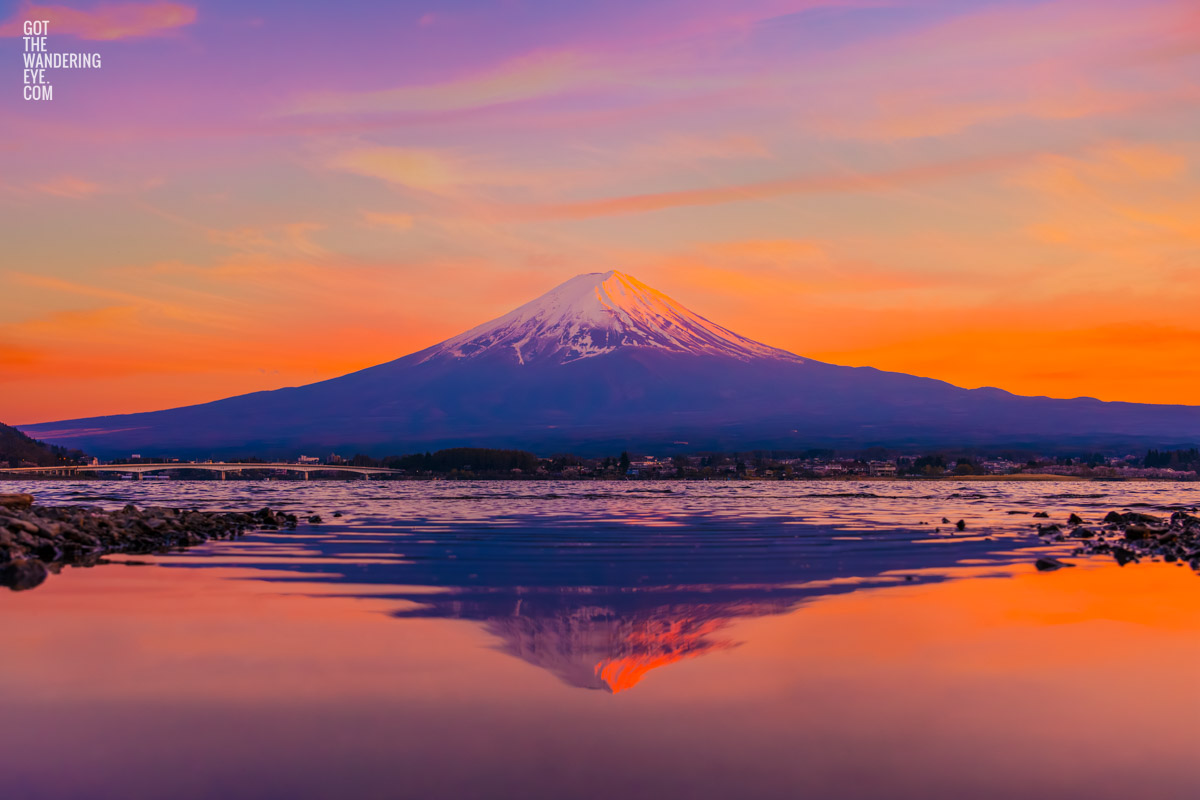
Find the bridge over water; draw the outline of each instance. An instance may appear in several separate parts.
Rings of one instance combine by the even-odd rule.
[[[166,463],[55,466],[45,467],[0,468],[0,479],[42,475],[51,476],[72,476],[84,473],[108,473],[133,474],[140,480],[146,473],[170,471],[205,471],[219,473],[222,479],[226,479],[227,473],[251,470],[279,470],[302,473],[307,481],[313,473],[345,472],[360,474],[369,480],[372,475],[395,475],[404,474],[400,470],[342,465],[279,463],[172,462]]]

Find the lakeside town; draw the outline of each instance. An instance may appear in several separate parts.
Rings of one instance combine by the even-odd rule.
[[[1070,477],[1113,480],[1196,480],[1200,470],[1199,449],[1157,450],[1119,455],[1092,454],[1065,456],[1007,453],[980,456],[941,452],[900,455],[877,450],[844,454],[829,450],[812,450],[799,453],[749,452],[660,455],[624,452],[616,456],[587,458],[565,453],[544,457],[526,451],[477,448],[454,448],[378,459],[365,454],[316,456],[301,454],[291,459],[247,458],[199,461],[132,454],[126,458],[103,461],[80,454],[60,459],[58,469],[36,474],[40,477],[102,477],[110,479],[224,479],[228,476],[246,479],[307,479],[314,475],[323,479],[450,479],[681,480],[734,479],[757,480],[1001,478]],[[32,461],[10,459],[8,469],[47,468]],[[94,476],[88,475],[88,466],[105,468]]]

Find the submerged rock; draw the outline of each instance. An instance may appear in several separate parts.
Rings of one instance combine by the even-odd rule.
[[[0,586],[6,586],[16,591],[34,588],[42,583],[50,573],[44,562],[36,559],[18,559],[5,564],[0,564]]]
[[[1037,558],[1035,565],[1038,571],[1052,571],[1067,567],[1073,567],[1076,565],[1048,556]]]
[[[1109,554],[1122,566],[1146,557],[1163,560],[1169,563],[1186,563],[1200,572],[1200,518],[1185,511],[1175,511],[1166,522],[1160,517],[1144,513],[1111,511],[1104,518],[1107,528],[1120,538],[1121,544],[1109,543],[1103,535],[1093,537],[1094,532],[1078,526],[1071,534],[1072,538],[1085,539],[1078,552],[1082,554]]]
[[[1150,533],[1150,529],[1146,525],[1136,524],[1125,527],[1124,534],[1126,539],[1131,541],[1143,539]]]
[[[1103,521],[1109,524],[1134,524],[1157,525],[1161,524],[1162,520],[1158,517],[1137,512],[1127,512],[1123,513],[1114,511],[1108,513],[1105,517]]]

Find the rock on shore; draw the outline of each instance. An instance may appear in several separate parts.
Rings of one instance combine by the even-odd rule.
[[[1080,546],[1073,552],[1077,555],[1109,555],[1122,565],[1145,558],[1189,565],[1194,570],[1200,571],[1200,516],[1178,509],[1166,518],[1138,512],[1109,512],[1099,525],[1079,524],[1065,532],[1056,525],[1039,527],[1039,533],[1044,537],[1052,536],[1055,541],[1078,541]],[[1084,521],[1073,515],[1074,520]]]
[[[138,508],[130,504],[116,512],[86,506],[36,506],[31,495],[0,495],[0,585],[16,590],[34,588],[66,564],[95,564],[102,556],[113,553],[146,554],[197,545],[212,539],[226,539],[238,536],[250,529],[295,528],[296,516],[267,508],[254,512],[215,512],[163,507]]]

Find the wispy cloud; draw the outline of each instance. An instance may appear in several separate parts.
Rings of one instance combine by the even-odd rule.
[[[770,150],[760,137],[748,134],[699,135],[692,133],[671,133],[649,141],[636,144],[623,154],[624,158],[663,163],[739,159],[762,159],[771,157]]]
[[[378,180],[397,186],[464,201],[493,188],[534,187],[545,191],[569,180],[569,170],[523,169],[512,163],[497,163],[491,158],[450,150],[379,146],[369,146],[340,151],[330,157],[324,165],[332,169]]]
[[[100,185],[74,176],[64,175],[33,185],[34,189],[42,193],[54,196],[75,199],[82,199],[93,195],[101,191]]]
[[[1090,276],[1088,282],[1123,283],[1122,273],[1139,274],[1141,284],[1168,284],[1176,282],[1171,268],[1186,261],[1195,265],[1200,238],[1200,193],[1189,174],[1189,160],[1185,154],[1161,147],[1113,143],[1073,156],[1043,156],[1013,179],[1031,190],[1031,207],[1038,216],[1025,232],[1039,243],[1058,250],[1065,249],[1086,255],[1089,270],[1100,270],[1106,277]],[[1063,270],[1058,277],[1066,282],[1082,277],[1076,272]]]
[[[370,91],[326,92],[305,95],[283,109],[285,114],[348,114],[398,112],[443,112],[503,104],[550,96],[611,79],[622,68],[581,53],[563,51],[534,53],[518,57],[485,71],[449,81]]]
[[[414,219],[411,214],[392,212],[368,212],[363,212],[363,217],[367,225],[371,227],[379,227],[397,230],[408,230],[413,227]]]
[[[865,40],[840,52],[818,56],[823,67],[819,80],[802,71],[797,79],[781,78],[782,85],[803,87],[809,102],[799,126],[825,135],[888,140],[955,135],[975,127],[1015,119],[1065,121],[1130,113],[1162,103],[1197,102],[1194,84],[1183,72],[1131,75],[1126,71],[1135,56],[1176,46],[1185,19],[1176,0],[1148,0],[1134,11],[1127,3],[1057,0],[1033,4],[998,4],[913,31]]]
[[[54,35],[73,35],[82,39],[111,41],[121,39],[160,36],[167,35],[196,21],[197,13],[195,7],[171,2],[153,2],[149,3],[102,3],[89,10],[82,10],[60,5],[37,5],[30,3],[23,4],[11,20],[0,26],[0,36],[21,36],[23,20],[45,20],[49,22],[49,32]]]
[[[502,212],[518,219],[576,219],[644,213],[677,207],[718,205],[792,195],[886,191],[1011,168],[1029,159],[1027,153],[963,159],[873,172],[838,171],[749,183],[614,197],[593,200],[511,208]]]

